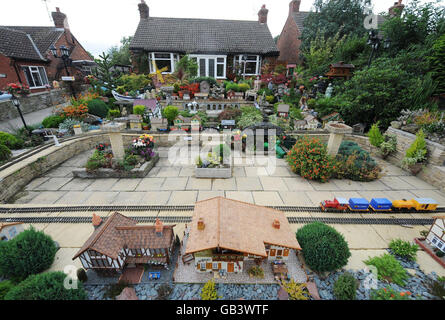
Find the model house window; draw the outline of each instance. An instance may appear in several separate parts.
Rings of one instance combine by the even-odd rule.
[[[212,77],[218,79],[226,79],[226,62],[227,58],[226,56],[206,55],[190,55],[190,58],[196,61],[198,65],[198,76]]]
[[[149,62],[150,72],[153,73],[156,71],[153,62],[157,63],[156,64],[157,69],[161,70],[159,69],[168,68],[162,73],[165,74],[169,74],[174,72],[175,71],[175,67],[176,63],[180,60],[179,54],[169,53],[149,53]]]
[[[30,88],[42,88],[49,84],[45,69],[44,67],[38,66],[22,66],[22,68],[25,74],[25,76]]]
[[[234,58],[234,72],[237,73],[239,72],[243,75],[259,75],[261,70],[261,57],[257,55],[236,55]]]

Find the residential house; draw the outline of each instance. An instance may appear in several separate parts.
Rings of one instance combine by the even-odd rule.
[[[437,217],[433,217],[434,221],[432,225],[426,238],[426,240],[429,244],[445,253],[445,216],[435,216]]]
[[[167,68],[165,74],[175,73],[175,65],[186,53],[198,63],[198,76],[209,76],[218,79],[226,79],[238,72],[248,76],[257,77],[261,72],[261,65],[265,63],[275,64],[279,52],[267,24],[268,9],[263,6],[258,14],[258,21],[246,21],[210,19],[176,18],[150,17],[148,5],[143,0],[139,3],[140,21],[134,36],[130,44],[131,55],[147,55],[151,72],[155,72],[154,64],[158,69]],[[137,70],[137,59],[132,59]]]
[[[0,223],[0,241],[8,241],[12,239],[24,230],[23,223],[21,222],[13,222],[9,223]]]
[[[0,26],[0,90],[10,83],[19,83],[30,86],[31,92],[37,92],[45,90],[48,85],[51,85],[53,80],[61,80],[61,77],[67,75],[62,58],[55,58],[52,54],[50,49],[53,45],[58,49],[62,46],[68,47],[70,54],[70,61],[68,69],[71,76],[82,77],[91,73],[91,68],[95,65],[94,60],[82,46],[70,31],[66,15],[57,8],[52,14],[55,26]]]
[[[173,229],[174,225],[166,226],[157,218],[155,225],[150,226],[142,225],[138,225],[136,221],[117,212],[115,212],[103,222],[99,216],[94,215],[92,220],[95,230],[93,233],[73,258],[73,260],[79,258],[84,269],[121,272],[126,266],[144,265],[146,264],[161,265],[167,267],[171,260],[174,242],[174,234]]]
[[[287,219],[283,212],[273,209],[222,197],[217,197],[196,203],[190,228],[188,232],[185,255],[193,255],[196,272],[224,271],[230,273],[242,272],[245,261],[256,259],[272,261],[278,260],[287,261],[291,251],[301,249],[295,236],[291,229]]]

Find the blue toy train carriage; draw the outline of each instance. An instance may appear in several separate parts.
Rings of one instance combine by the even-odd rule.
[[[369,211],[369,201],[364,198],[351,198],[350,197],[348,206],[351,211]]]
[[[391,201],[385,198],[373,198],[370,203],[370,207],[373,211],[377,212],[382,211],[391,211],[392,203]]]

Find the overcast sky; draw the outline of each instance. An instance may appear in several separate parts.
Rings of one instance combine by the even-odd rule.
[[[0,0],[3,4],[0,14],[0,25],[48,26],[53,24],[48,14],[46,5],[51,13],[57,7],[67,15],[70,28],[75,36],[87,50],[96,56],[110,47],[119,44],[121,37],[133,35],[137,27],[139,20],[138,4],[141,0],[46,0],[16,0],[10,1]],[[247,20],[257,20],[257,13],[264,3],[269,10],[268,25],[273,36],[280,34],[288,15],[290,0],[226,0],[222,1],[208,0],[145,0],[150,8],[150,16],[161,17],[198,18]],[[397,0],[372,0],[374,13],[385,11]],[[302,0],[300,11],[310,11],[314,0]],[[410,2],[405,0],[404,3]]]

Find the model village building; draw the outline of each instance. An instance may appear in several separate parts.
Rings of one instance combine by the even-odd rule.
[[[440,250],[445,253],[445,216],[438,216],[436,217],[432,217],[434,218],[434,222],[432,225],[426,238],[426,241],[432,246]]]
[[[76,254],[72,260],[79,258],[84,269],[121,272],[126,266],[131,267],[148,264],[168,266],[170,262],[174,243],[174,234],[173,229],[174,225],[166,226],[157,218],[155,225],[150,226],[142,225],[137,225],[136,221],[116,212],[104,221],[97,215],[93,215],[92,223],[95,227],[95,231]]]
[[[181,57],[187,54],[198,63],[198,76],[213,77],[217,79],[226,79],[238,72],[250,76],[260,76],[262,64],[267,63],[275,64],[279,54],[277,46],[267,25],[268,10],[263,6],[258,14],[258,21],[246,21],[211,19],[174,18],[150,17],[148,5],[143,0],[139,3],[140,21],[130,45],[130,50],[133,56],[146,56],[149,62],[150,72],[155,72],[154,68],[161,69],[166,68],[166,74],[175,72],[175,65]],[[132,59],[135,64],[138,59]],[[137,65],[133,66],[138,69]]]
[[[287,260],[292,250],[301,250],[297,240],[283,212],[272,209],[221,197],[196,202],[193,217],[187,240],[185,255],[193,255],[196,272],[207,272],[224,270],[229,273],[242,272],[245,261],[254,259],[265,260]]]
[[[20,233],[24,231],[23,223],[21,222],[11,222],[7,223],[0,223],[0,241],[8,241],[12,239],[18,235]]]
[[[70,62],[68,69],[70,76],[82,77],[91,73],[91,69],[95,64],[94,60],[82,46],[71,32],[68,23],[67,16],[56,7],[56,11],[52,13],[52,18],[54,22],[54,26],[0,26],[0,90],[10,83],[20,83],[30,87],[31,92],[37,92],[42,91],[52,84],[53,80],[60,81],[62,76],[67,76],[64,64],[62,58],[55,58],[51,52],[52,45],[58,49],[63,46],[69,49],[70,54],[69,56]],[[60,56],[60,49],[57,54]]]

